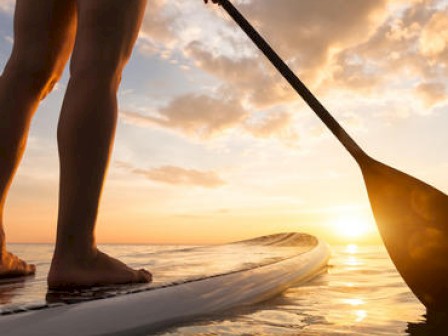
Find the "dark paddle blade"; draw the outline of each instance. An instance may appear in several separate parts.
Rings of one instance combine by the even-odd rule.
[[[261,36],[228,0],[218,0],[220,4],[251,39],[332,132],[356,160],[362,171],[374,215],[382,237],[388,251],[395,265],[405,281],[423,304],[429,309],[437,311],[448,311],[448,196],[425,183],[417,179],[374,160],[368,156],[364,152],[347,133]]]
[[[407,284],[417,297],[431,311],[448,311],[448,200],[448,196],[429,185],[413,177],[374,160],[364,162],[361,167],[374,216],[381,235],[389,254],[397,269]]]

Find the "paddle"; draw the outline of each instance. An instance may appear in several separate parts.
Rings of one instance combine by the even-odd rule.
[[[388,252],[397,269],[407,284],[422,303],[431,311],[448,311],[448,196],[429,185],[417,179],[373,159],[362,150],[270,46],[232,4],[227,0],[212,0],[224,8],[228,13],[264,54],[331,131],[357,162],[362,172],[376,222]]]

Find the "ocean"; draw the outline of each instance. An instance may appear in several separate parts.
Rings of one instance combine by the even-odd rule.
[[[425,309],[409,290],[395,269],[383,246],[359,246],[351,244],[342,246],[332,246],[332,254],[327,272],[305,284],[289,289],[277,297],[253,306],[239,308],[199,319],[161,331],[157,335],[165,336],[184,335],[301,335],[305,336],[318,335],[435,335],[434,326],[426,320]],[[154,272],[154,282],[166,282],[176,278],[181,272],[183,276],[196,276],[209,273],[215,263],[225,263],[231,266],[234,255],[201,258],[197,255],[182,254],[182,258],[172,251],[189,248],[185,246],[131,245],[102,245],[101,249],[135,267],[146,267]],[[14,305],[26,305],[44,302],[46,289],[45,279],[53,248],[52,244],[8,244],[9,249],[27,260],[36,264],[38,268],[35,281],[30,285],[25,282],[17,284],[15,289],[0,287],[0,309]],[[186,258],[191,258],[189,264],[197,267],[183,267]],[[448,336],[448,332],[439,334]]]

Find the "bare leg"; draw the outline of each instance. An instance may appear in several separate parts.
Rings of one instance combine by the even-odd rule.
[[[17,0],[14,22],[14,44],[11,56],[0,79],[0,277],[7,277],[33,274],[35,270],[34,265],[28,265],[17,257],[6,251],[3,217],[6,196],[16,170],[24,152],[30,123],[39,102],[51,89],[54,84],[59,78],[73,47],[76,22],[74,1],[44,0],[35,1],[23,0]]]
[[[48,279],[49,288],[61,288],[151,281],[151,274],[144,270],[134,270],[101,252],[96,248],[94,232],[100,197],[113,143],[117,117],[117,104],[116,93],[120,83],[122,70],[130,56],[143,16],[146,0],[78,0],[78,29],[70,68],[71,76],[64,101],[58,127],[58,139],[61,170],[57,243]]]

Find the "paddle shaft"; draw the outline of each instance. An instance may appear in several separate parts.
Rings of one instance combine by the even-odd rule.
[[[248,36],[270,61],[295,90],[304,100],[347,150],[355,159],[359,164],[366,155],[366,154],[325,108],[313,94],[286,64],[264,39],[235,7],[227,0],[219,0],[219,3]]]

